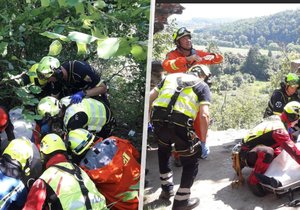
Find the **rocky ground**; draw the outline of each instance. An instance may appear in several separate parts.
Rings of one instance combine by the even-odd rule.
[[[231,149],[245,134],[247,130],[228,130],[226,131],[219,131],[217,132],[209,131],[208,144],[209,144],[211,153],[206,160],[201,160],[199,166],[199,171],[192,189],[192,197],[196,196],[200,198],[200,205],[195,209],[204,210],[213,210],[217,209],[226,210],[234,209],[241,210],[258,210],[262,209],[269,210],[277,209],[284,210],[297,208],[287,207],[286,205],[289,201],[288,195],[277,196],[273,193],[269,193],[264,197],[257,197],[250,192],[246,183],[238,188],[232,188],[231,184],[233,179],[235,178],[235,173],[232,168],[231,155]],[[152,149],[147,150],[147,169],[150,169],[145,179],[148,181],[148,185],[145,189],[144,204],[144,209],[147,210],[155,209],[168,210],[172,208],[172,200],[169,202],[159,200],[158,197],[160,193],[160,187],[157,154],[155,147],[155,143],[152,143]],[[175,167],[173,163],[175,190],[179,187],[179,184],[181,172],[181,167]],[[250,173],[250,169],[245,168],[243,172],[245,178]],[[300,193],[295,191],[295,198],[300,198]]]

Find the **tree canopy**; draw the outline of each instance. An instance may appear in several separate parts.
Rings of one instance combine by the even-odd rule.
[[[24,1],[13,0],[9,1],[2,1],[0,5],[0,56],[0,92],[1,104],[11,108],[17,106],[23,107],[36,105],[38,101],[35,94],[41,92],[40,87],[32,85],[23,86],[19,79],[22,74],[28,74],[28,70],[44,56],[49,55],[56,57],[61,61],[87,59],[109,84],[111,99],[120,104],[112,103],[112,109],[116,109],[115,114],[119,114],[122,124],[135,125],[142,121],[144,100],[148,33],[149,27],[150,0],[131,0],[127,1],[119,0],[28,0]],[[120,111],[119,106],[124,106],[125,102],[131,109],[129,115],[126,109]],[[29,110],[25,109],[24,113],[28,117],[36,116]]]

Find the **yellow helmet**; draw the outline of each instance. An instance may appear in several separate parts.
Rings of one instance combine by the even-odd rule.
[[[56,135],[58,134],[50,133],[52,134],[48,134],[42,138],[40,145],[40,151],[44,154],[49,154],[56,151],[60,150],[63,151],[67,151],[66,147],[63,141],[60,136]]]
[[[47,97],[42,98],[39,103],[37,107],[37,111],[40,116],[45,117],[47,113],[52,117],[56,116],[59,112],[61,107],[60,108],[60,104],[59,100],[54,97],[50,96],[45,96]]]
[[[89,148],[93,142],[95,138],[95,136],[87,130],[80,128],[73,130],[68,133],[68,140],[70,147],[71,150],[74,154],[79,155],[81,154]]]
[[[24,170],[24,171],[26,175],[29,174],[30,170],[30,166],[33,158],[33,149],[30,140],[24,137],[20,137],[22,138],[18,138],[11,141],[6,148],[3,153],[3,155],[8,155],[12,158],[11,159],[15,160],[19,162],[21,166],[21,169]]]
[[[30,82],[35,85],[44,86],[47,84],[47,79],[39,79],[37,75],[37,69],[39,65],[37,62],[36,64],[35,64],[30,68],[28,73],[29,75]]]
[[[56,69],[60,67],[60,63],[58,59],[51,56],[44,56],[39,63],[38,67],[36,72],[39,79],[42,80],[47,80],[52,76]]]
[[[176,44],[179,39],[185,36],[190,36],[191,38],[191,32],[186,29],[185,27],[182,27],[178,29],[173,35],[173,40],[175,43]]]
[[[288,103],[287,103],[284,108],[284,112],[286,113],[287,117],[290,122],[293,122],[299,119],[300,115],[300,103],[296,101],[292,101]]]

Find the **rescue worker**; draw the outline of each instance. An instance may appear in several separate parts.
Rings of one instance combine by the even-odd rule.
[[[42,117],[42,120],[38,121],[39,128],[35,129],[39,131],[40,131],[41,138],[47,134],[50,133],[55,133],[62,137],[64,135],[63,126],[63,117],[61,109],[62,109],[62,106],[59,100],[54,97],[50,96],[45,96],[47,97],[42,98],[38,104],[36,109],[38,114]]]
[[[41,156],[44,161],[45,170],[41,176],[34,183],[30,190],[25,204],[23,210],[33,210],[51,209],[60,210],[62,209],[67,210],[74,209],[78,210],[93,209],[106,209],[105,199],[103,195],[99,193],[95,185],[85,172],[78,166],[67,159],[66,147],[62,139],[56,134],[51,133],[46,135],[42,140],[40,150]]]
[[[60,99],[62,97],[71,95],[71,103],[77,103],[81,102],[84,97],[93,97],[105,103],[109,106],[109,103],[107,99],[107,87],[104,81],[101,80],[100,77],[93,67],[90,66],[87,62],[83,61],[79,61],[75,60],[66,62],[61,65],[59,60],[51,56],[44,56],[41,60],[36,71],[37,75],[40,80],[47,80],[51,85],[51,95],[52,95]]]
[[[280,82],[280,89],[275,89],[268,103],[268,107],[266,109],[264,114],[264,118],[270,116],[274,114],[279,115],[283,112],[283,109],[286,104],[291,101],[300,101],[300,98],[298,97],[297,90],[298,89],[300,84],[300,80],[298,75],[294,73],[288,73],[285,78],[284,82]]]
[[[0,132],[5,132],[9,141],[15,138],[14,131],[13,133],[14,128],[13,124],[11,122],[9,114],[5,108],[1,106],[0,107]]]
[[[107,205],[112,210],[138,210],[138,197],[128,200],[124,199],[125,193],[132,192],[131,187],[136,185],[139,183],[140,169],[140,164],[138,163],[139,153],[128,140],[123,139],[113,136],[111,136],[103,140],[102,138],[97,139],[93,134],[84,129],[80,128],[69,132],[67,138],[68,144],[73,155],[82,169],[84,169],[89,176],[95,183],[99,191],[105,196]]]
[[[241,145],[240,150],[240,167],[241,169],[246,166],[253,169],[247,181],[250,189],[256,196],[264,196],[265,194],[264,190],[259,182],[260,175],[263,175],[268,168],[273,159],[281,152],[281,149],[283,149],[300,165],[300,152],[291,138],[287,130],[289,128],[294,126],[298,122],[300,115],[300,103],[296,101],[293,101],[286,104],[283,111],[280,115],[273,115],[267,118],[251,130],[249,132],[244,138]]]
[[[20,138],[11,140],[6,148],[3,153],[0,159],[0,186],[1,184],[0,193],[0,210],[13,209],[21,209],[25,203],[28,192],[28,188],[30,187],[30,180],[36,178],[40,175],[41,171],[41,167],[36,164],[36,160],[40,160],[40,158],[34,158],[35,153],[33,147],[37,152],[37,149],[34,144],[31,143],[29,139],[23,138]],[[39,174],[35,174],[33,170],[34,168]],[[39,171],[36,169],[39,168]],[[31,178],[27,177],[31,176]]]
[[[62,104],[68,105],[63,107],[63,111],[64,115],[63,120],[65,130],[73,130],[79,128],[84,128],[91,132],[95,133],[98,136],[105,138],[111,135],[113,124],[114,126],[114,119],[111,112],[110,108],[103,103],[99,101],[92,98],[84,98],[81,103],[75,104],[66,103],[66,98]]]
[[[198,64],[206,64],[204,65],[218,64],[222,62],[224,58],[220,54],[207,52],[201,50],[197,50],[193,48],[191,38],[191,32],[184,27],[178,29],[176,33],[173,34],[173,40],[176,45],[176,49],[171,51],[166,55],[166,59],[162,63],[164,70],[170,73],[186,72],[192,66]]]
[[[46,96],[51,95],[51,83],[48,83],[47,79],[39,79],[37,75],[37,69],[39,65],[39,63],[33,64],[26,74],[23,74],[21,78],[21,84],[25,86],[26,85],[31,85],[38,86],[41,88],[41,92],[34,95],[38,98],[42,98]]]
[[[202,64],[202,67],[205,68],[204,65],[220,64],[223,60],[223,56],[219,54],[215,53],[206,52],[201,50],[195,50],[192,45],[191,36],[191,32],[184,27],[180,27],[173,35],[173,40],[176,46],[176,49],[170,52],[166,55],[166,59],[163,61],[162,65],[165,71],[169,73],[187,72],[192,66]],[[207,148],[206,142],[202,142],[202,154],[201,158],[205,160],[210,152],[208,146]],[[175,156],[175,166],[181,166],[180,162]],[[204,78],[205,82],[211,82],[210,78],[211,72],[210,75]],[[200,137],[199,127],[195,129]],[[195,124],[195,126],[199,126],[199,124]]]
[[[191,189],[194,179],[198,172],[198,166],[201,153],[201,146],[199,141],[206,141],[206,139],[199,140],[194,132],[193,124],[199,111],[201,117],[200,128],[203,138],[206,138],[209,124],[209,108],[211,97],[209,86],[199,78],[199,68],[195,68],[194,70],[186,73],[177,73],[167,75],[150,93],[149,107],[153,110],[149,110],[154,130],[154,135],[158,142],[158,155],[161,184],[162,191],[160,195],[160,199],[170,199],[174,194],[173,186],[174,187],[172,171],[168,164],[171,154],[173,144],[183,166],[180,186],[175,196],[173,204],[173,210],[186,209],[192,209],[199,205],[199,198],[190,198]]]

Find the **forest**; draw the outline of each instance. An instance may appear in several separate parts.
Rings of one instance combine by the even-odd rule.
[[[294,72],[298,69],[292,69],[291,64],[296,60],[300,59],[299,42],[299,25],[300,21],[299,16],[300,10],[281,12],[273,15],[256,18],[244,19],[233,22],[199,28],[192,28],[192,40],[194,48],[212,52],[217,52],[222,54],[224,59],[221,64],[209,66],[213,76],[213,83],[211,89],[213,96],[213,101],[211,107],[211,129],[218,130],[225,130],[230,128],[241,129],[243,128],[248,129],[252,127],[261,120],[271,94],[277,88],[288,72]],[[179,27],[177,22],[174,20],[166,26],[164,30],[154,35],[153,48],[153,59],[160,61],[164,59],[167,52],[175,48],[172,35]],[[246,49],[248,52],[245,56],[234,49]],[[227,50],[226,52],[222,51],[222,47],[231,47],[233,51]],[[267,54],[261,53],[261,50],[268,50]],[[188,25],[192,27],[194,24],[189,22]],[[205,46],[200,49],[199,46]]]
[[[300,27],[299,25],[300,21],[300,9],[296,10],[290,10],[277,13],[273,15],[253,18],[239,20],[232,22],[221,24],[211,24],[200,28],[196,28],[192,31],[195,33],[194,42],[200,45],[207,44],[207,41],[214,41],[220,46],[232,47],[247,48],[254,45],[258,45],[259,47],[271,50],[280,50],[281,47],[286,47],[288,51],[295,50],[300,51],[300,41],[299,37]]]
[[[131,129],[137,134],[132,137],[137,144],[141,144],[141,140],[145,87],[147,45],[149,25],[150,0],[132,0],[128,1],[116,0],[81,1],[73,0],[29,0],[25,1],[13,0],[0,4],[0,55],[0,91],[1,105],[10,109],[18,107],[23,108],[23,115],[28,119],[40,119],[33,109],[39,101],[38,95],[41,91],[41,87],[32,84],[24,85],[21,79],[22,75],[29,74],[29,70],[45,56],[50,55],[59,59],[61,63],[70,60],[87,60],[97,71],[109,87],[109,97],[112,111],[117,121],[115,135],[122,137],[128,137],[128,133]]]

